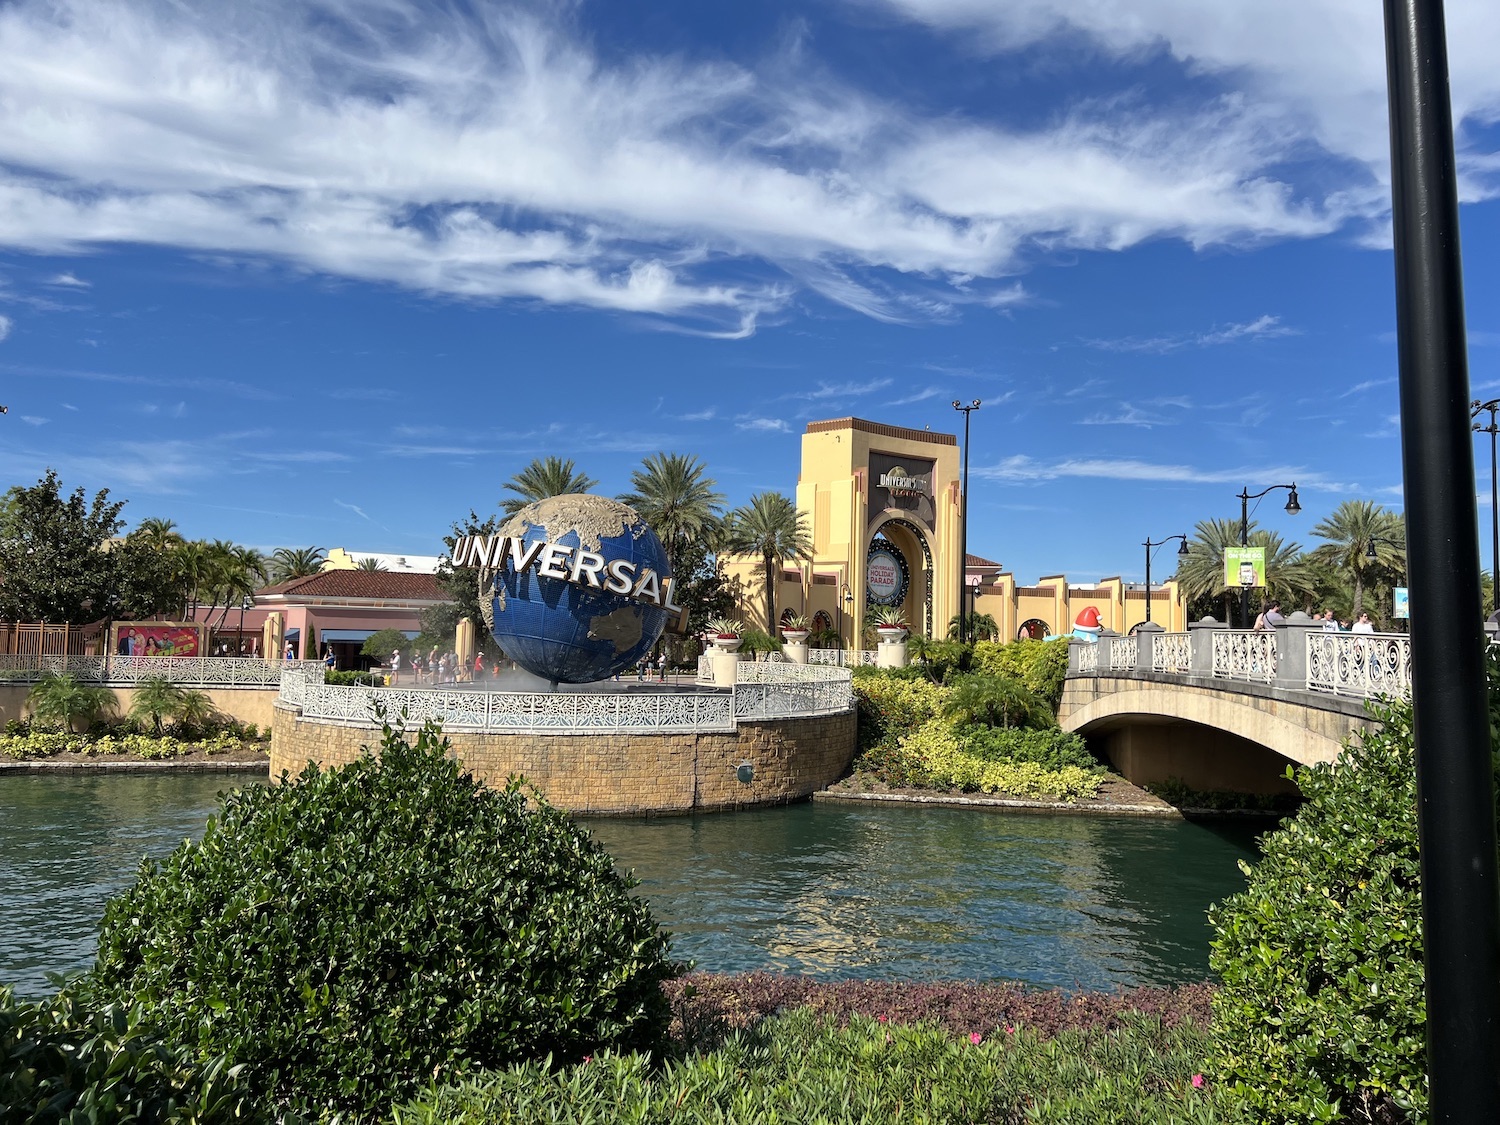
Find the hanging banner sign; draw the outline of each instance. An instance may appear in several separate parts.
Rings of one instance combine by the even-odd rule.
[[[909,574],[906,562],[901,552],[894,545],[884,541],[872,545],[867,555],[866,574],[867,601],[877,605],[900,605],[904,601],[909,580]]]
[[[1227,587],[1264,587],[1266,583],[1264,547],[1236,547],[1224,547],[1225,576],[1223,581]]]
[[[1409,619],[1409,593],[1407,587],[1393,587],[1393,617],[1397,619]]]

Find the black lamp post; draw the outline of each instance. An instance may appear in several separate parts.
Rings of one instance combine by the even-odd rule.
[[[1148,538],[1143,545],[1146,550],[1146,562],[1145,573],[1146,599],[1145,622],[1149,624],[1152,620],[1151,575],[1151,563],[1154,549],[1174,540],[1181,540],[1178,553],[1179,558],[1187,556],[1189,552],[1187,537],[1184,533],[1166,537],[1160,541],[1153,542]]]
[[[1248,502],[1253,499],[1258,499],[1277,489],[1288,489],[1290,494],[1284,510],[1289,514],[1296,515],[1301,511],[1296,483],[1274,485],[1254,494],[1250,494],[1244,488],[1238,496],[1242,502],[1242,512],[1240,545],[1248,548]],[[1242,586],[1241,603],[1241,628],[1249,628],[1249,586]]]
[[[964,413],[964,451],[962,472],[961,521],[961,544],[959,566],[959,638],[961,643],[966,643],[968,630],[965,609],[967,582],[967,511],[970,414],[981,407],[981,400],[975,398],[968,406],[957,400],[952,403],[954,410]]]
[[[1492,577],[1494,594],[1493,603],[1496,610],[1500,610],[1500,484],[1497,480],[1496,436],[1500,429],[1497,423],[1497,415],[1500,411],[1500,398],[1482,402],[1478,400],[1471,401],[1470,415],[1472,420],[1484,411],[1490,413],[1490,422],[1485,426],[1474,420],[1471,427],[1474,432],[1488,433],[1491,438],[1492,528]]]
[[[254,607],[254,602],[253,597],[247,595],[242,598],[240,610],[239,631],[238,629],[239,651],[238,655],[244,656],[243,632],[245,610]]]
[[[845,660],[845,655],[843,633],[843,626],[846,615],[852,623],[853,617],[854,595],[846,582],[843,589],[842,598],[839,603],[840,618],[839,623],[839,665],[843,667]]]

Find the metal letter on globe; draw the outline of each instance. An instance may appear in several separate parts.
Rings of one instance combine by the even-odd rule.
[[[526,670],[555,683],[587,683],[607,679],[646,656],[657,642],[670,616],[663,597],[651,594],[671,573],[666,553],[658,537],[631,507],[608,498],[571,493],[543,499],[524,508],[504,524],[498,533],[518,544],[517,557],[535,544],[548,544],[532,567],[501,566],[492,577],[493,635],[505,654]]]

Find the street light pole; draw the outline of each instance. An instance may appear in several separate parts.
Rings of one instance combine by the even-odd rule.
[[[956,400],[952,404],[954,409],[964,414],[964,438],[961,494],[961,535],[958,594],[959,622],[959,638],[961,643],[966,643],[968,626],[965,610],[967,583],[967,501],[968,497],[970,414],[981,407],[981,400],[976,398],[967,406]]]
[[[1154,542],[1148,537],[1144,544],[1146,551],[1146,561],[1145,576],[1146,596],[1145,623],[1151,623],[1152,619],[1151,591],[1152,587],[1151,578],[1151,566],[1153,550],[1174,540],[1181,540],[1181,545],[1177,556],[1182,557],[1189,554],[1187,539],[1185,534],[1167,536],[1163,540]]]
[[[1255,494],[1250,494],[1244,488],[1238,496],[1242,502],[1242,514],[1240,543],[1241,547],[1248,547],[1248,502],[1253,499],[1258,499],[1277,489],[1288,489],[1290,493],[1285,509],[1288,514],[1295,515],[1301,511],[1296,483],[1288,484],[1273,485]],[[1242,585],[1241,602],[1241,628],[1249,628],[1249,587]]]
[[[1500,411],[1500,399],[1492,399],[1484,402],[1477,400],[1471,402],[1471,420],[1486,410],[1490,415],[1490,423],[1486,426],[1473,422],[1471,429],[1476,432],[1488,433],[1491,438],[1492,530],[1492,579],[1494,595],[1492,601],[1495,611],[1500,611],[1500,483],[1497,479],[1496,436],[1500,429],[1497,423],[1497,415]]]
[[[1486,1120],[1500,1096],[1500,875],[1497,870],[1493,768],[1479,599],[1479,542],[1474,500],[1473,452],[1463,408],[1470,401],[1455,159],[1442,0],[1385,0],[1397,334],[1409,589],[1418,611],[1411,621],[1412,689],[1423,920],[1430,1120],[1436,1124]]]

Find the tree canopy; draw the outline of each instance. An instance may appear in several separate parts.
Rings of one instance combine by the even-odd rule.
[[[516,493],[517,497],[503,498],[500,506],[506,516],[511,516],[533,502],[553,496],[586,493],[598,485],[598,481],[576,470],[574,460],[552,456],[533,460],[527,467],[504,483],[503,489]]]
[[[107,548],[124,523],[119,517],[125,502],[109,500],[109,489],[100,490],[90,501],[81,487],[64,497],[56,472],[50,469],[35,486],[10,488],[0,515],[0,616],[10,620],[82,625],[110,615],[120,560]]]

